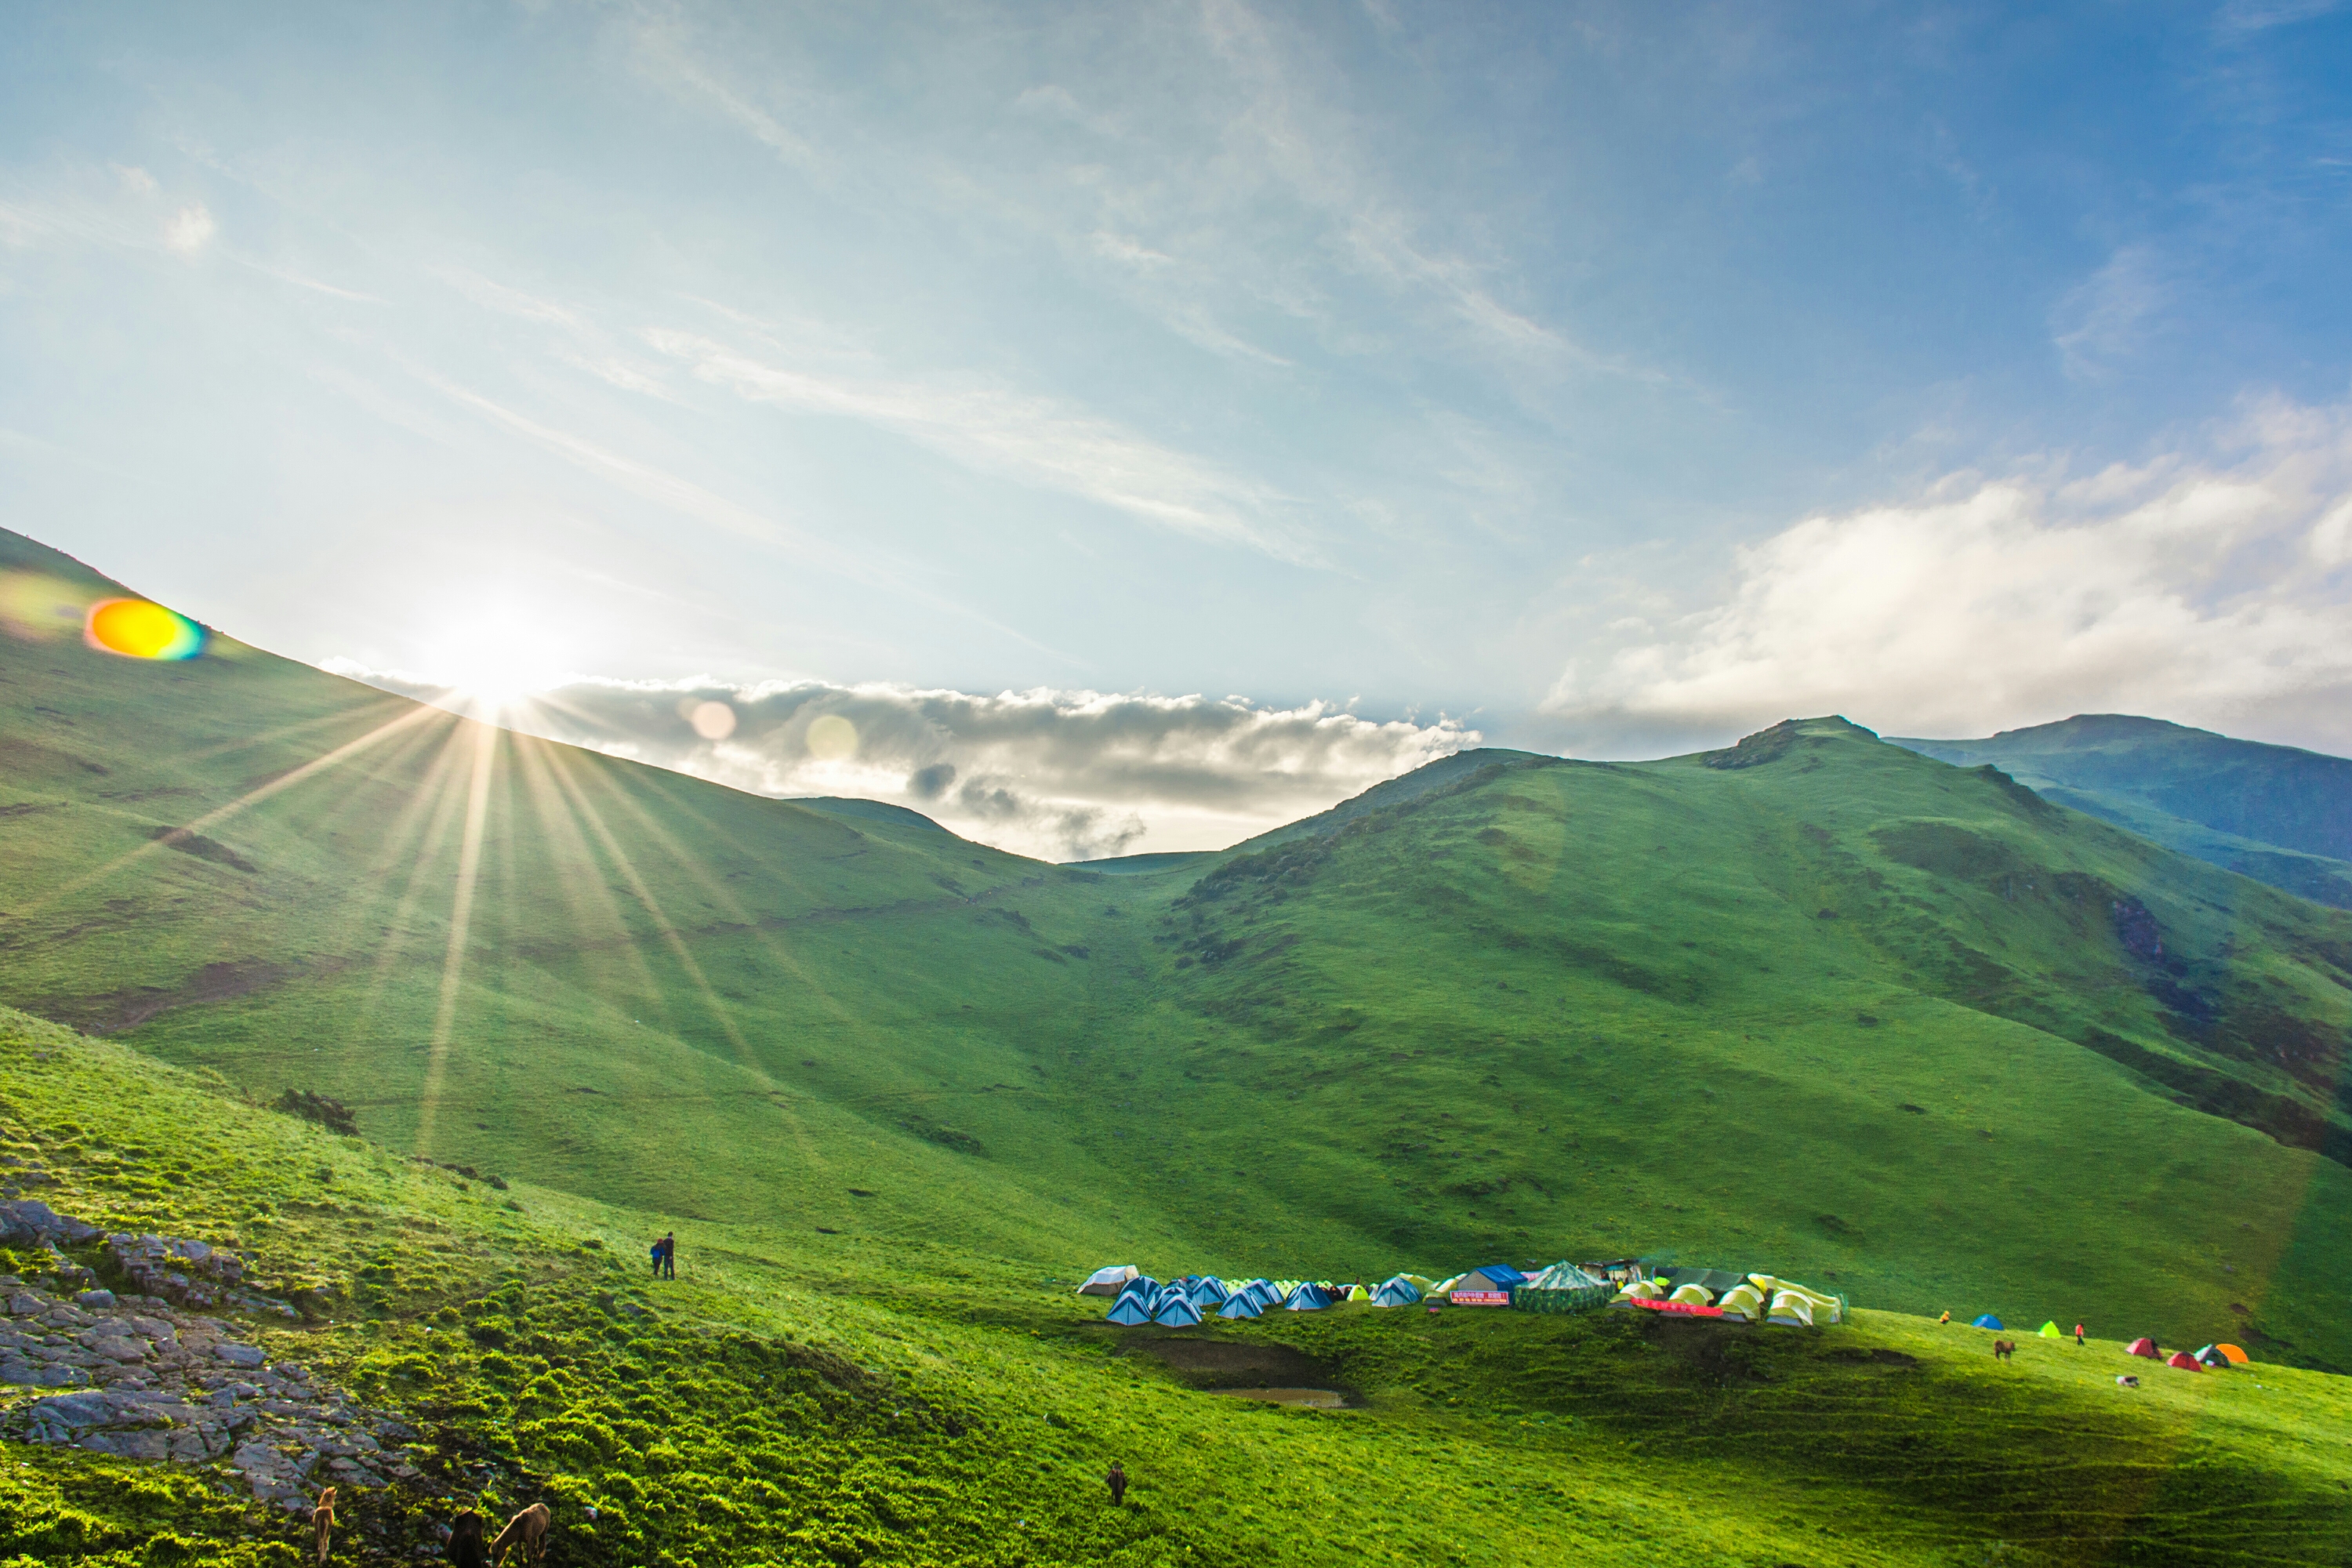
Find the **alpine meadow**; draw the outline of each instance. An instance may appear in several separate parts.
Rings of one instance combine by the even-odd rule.
[[[2176,1561],[2232,1555],[2210,1513],[2300,1561],[2343,1550],[2351,1471],[2340,1262],[2352,1240],[2352,1113],[2337,1092],[2352,1006],[2352,920],[2051,803],[1992,768],[1946,765],[1832,717],[1781,722],[1728,749],[1636,765],[1474,750],[1230,851],[1056,867],[982,848],[896,807],[771,800],[475,722],[214,637],[198,660],[127,660],[60,637],[5,646],[5,942],[11,1159],[52,1209],[115,1232],[196,1236],[244,1253],[288,1315],[253,1335],[413,1429],[408,1472],[356,1505],[371,1558],[433,1549],[448,1499],[551,1502],[571,1562],[1302,1560],[1335,1546],[1389,1560],[1707,1552],[1735,1561]],[[1179,1331],[1112,1327],[1073,1285],[1107,1258],[1160,1273],[1350,1279],[1616,1257],[1768,1271],[1843,1295],[1856,1310],[1810,1331],[1618,1311],[1570,1318],[1339,1307]],[[273,1561],[301,1524],[221,1479],[151,1478],[117,1455],[32,1448],[10,1474],[6,1522],[22,1560]],[[2122,1341],[2245,1345],[2254,1365],[2119,1392]],[[97,598],[122,588],[15,537],[4,565]],[[1994,1361],[1975,1316],[2089,1327]],[[1086,1476],[1117,1457],[1139,1477],[1133,1506],[1103,1518]],[[629,1258],[666,1228],[682,1235],[681,1279],[649,1285]],[[1339,1390],[1333,1411],[1233,1398],[1267,1382]]]

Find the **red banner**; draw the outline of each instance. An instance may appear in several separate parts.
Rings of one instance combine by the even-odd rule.
[[[1507,1307],[1510,1304],[1509,1291],[1489,1290],[1455,1290],[1448,1295],[1449,1303],[1456,1306]]]
[[[1632,1299],[1626,1304],[1638,1308],[1664,1312],[1706,1317],[1722,1317],[1724,1313],[1722,1308],[1686,1302],[1680,1302],[1668,1300],[1650,1300]]]

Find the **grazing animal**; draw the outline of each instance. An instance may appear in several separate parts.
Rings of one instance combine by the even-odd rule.
[[[2005,1361],[2011,1358],[2016,1347],[2013,1342],[2003,1340],[1995,1340],[1993,1352],[1997,1359]]]
[[[538,1562],[543,1557],[546,1539],[551,1520],[551,1511],[544,1503],[535,1503],[512,1516],[488,1550],[494,1564],[502,1563],[509,1551],[520,1546],[528,1561]]]
[[[450,1537],[446,1549],[447,1561],[456,1568],[489,1568],[485,1542],[486,1520],[478,1511],[469,1509],[460,1512],[453,1521]]]
[[[315,1536],[315,1562],[322,1568],[328,1560],[334,1518],[335,1488],[330,1486],[321,1490],[310,1516]]]

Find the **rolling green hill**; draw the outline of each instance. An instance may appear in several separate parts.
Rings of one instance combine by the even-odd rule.
[[[1631,1251],[1785,1272],[1896,1310],[2063,1319],[2196,1342],[2235,1335],[2273,1359],[2352,1366],[2338,1266],[2352,1237],[2351,1122],[2338,1092],[2352,1006],[2352,921],[2053,805],[1993,772],[1945,766],[1833,719],[1778,725],[1727,752],[1634,765],[1472,753],[1240,849],[1109,875],[998,855],[920,823],[773,801],[456,719],[233,644],[188,664],[146,664],[22,636],[0,642],[0,1000],[200,1068],[265,1101],[292,1087],[347,1101],[372,1142],[696,1223],[783,1226],[823,1247],[960,1245],[1057,1276],[1117,1257],[1167,1270],[1356,1276]],[[8,563],[103,582],[22,542]]]
[[[1894,740],[1895,743],[1960,766],[1994,764],[2053,801],[2097,816],[2183,853],[2337,908],[2352,908],[2352,760],[2234,739],[2157,720],[2121,715],[2081,715],[2061,722],[2006,731],[1983,740]]]
[[[303,1289],[305,1319],[230,1316],[233,1334],[388,1418],[416,1475],[383,1488],[341,1483],[332,1562],[374,1568],[435,1559],[436,1528],[465,1504],[499,1515],[535,1500],[552,1510],[551,1563],[604,1568],[655,1563],[1096,1565],[1461,1563],[2024,1564],[2337,1562],[2352,1545],[2344,1380],[2273,1365],[2194,1374],[2126,1358],[2119,1342],[2022,1340],[2013,1363],[1992,1359],[1987,1332],[1874,1310],[1818,1331],[1681,1322],[1622,1311],[1581,1318],[1344,1308],[1186,1331],[1120,1330],[1030,1267],[965,1247],[950,1226],[917,1249],[750,1222],[686,1228],[678,1279],[651,1282],[639,1267],[650,1216],[520,1183],[504,1191],[236,1100],[213,1079],[0,1009],[0,1156],[65,1213],[240,1247],[264,1289]],[[0,1563],[289,1568],[311,1559],[300,1518],[251,1502],[228,1463],[151,1464],[13,1440],[0,1449]],[[1286,1409],[1217,1391],[1262,1382],[1267,1369],[1346,1395],[1344,1411]],[[21,1411],[43,1391],[0,1387],[0,1433],[21,1439]],[[0,1269],[54,1291],[38,1251],[0,1252]],[[1125,1509],[1108,1507],[1099,1478],[1114,1458],[1134,1478]],[[301,1429],[262,1406],[260,1435],[299,1449]],[[102,1247],[70,1247],[72,1260],[108,1271]]]

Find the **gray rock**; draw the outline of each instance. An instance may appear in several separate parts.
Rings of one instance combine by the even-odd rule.
[[[9,1295],[6,1303],[6,1310],[11,1315],[25,1316],[39,1313],[47,1310],[48,1303],[45,1299],[33,1292],[21,1290]]]
[[[117,1304],[113,1291],[102,1289],[95,1289],[81,1292],[77,1298],[78,1304],[83,1308],[94,1310],[112,1310]]]
[[[128,1431],[98,1433],[83,1440],[79,1446],[86,1450],[109,1454],[126,1458],[143,1460],[162,1460],[170,1455],[170,1435],[163,1430],[142,1429]]]
[[[267,1361],[266,1352],[258,1347],[231,1342],[223,1342],[214,1346],[214,1354],[222,1361],[239,1368],[260,1368]]]

